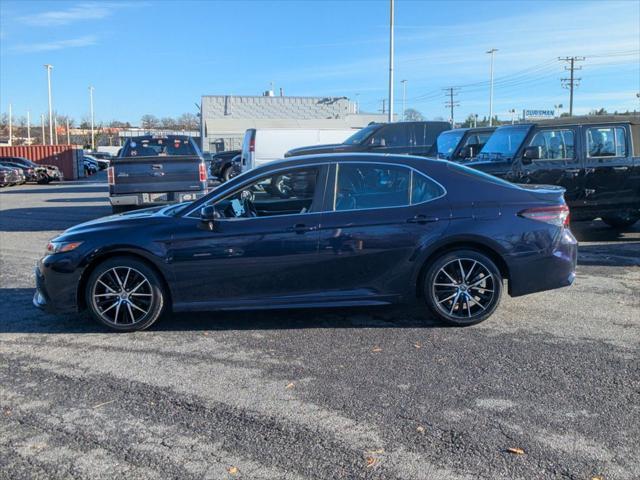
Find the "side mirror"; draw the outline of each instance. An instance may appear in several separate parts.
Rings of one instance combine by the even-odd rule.
[[[220,215],[217,211],[213,205],[207,205],[209,206],[202,207],[200,211],[200,223],[199,228],[210,231],[215,231],[215,226],[216,220],[220,218]]]
[[[542,158],[542,146],[530,146],[526,147],[523,153],[522,161],[523,165],[529,165],[535,160]]]

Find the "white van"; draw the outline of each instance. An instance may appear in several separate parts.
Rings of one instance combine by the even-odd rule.
[[[243,172],[272,161],[282,159],[288,150],[301,146],[341,143],[355,133],[358,129],[248,129],[245,134],[242,147],[240,167]]]

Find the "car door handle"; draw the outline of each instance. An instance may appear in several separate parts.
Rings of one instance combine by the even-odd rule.
[[[615,171],[627,171],[629,167],[627,166],[614,166],[613,169]]]
[[[314,226],[308,226],[304,224],[296,224],[288,229],[288,231],[297,233],[298,234],[302,234],[306,232],[315,230],[317,228]]]
[[[415,215],[415,216],[408,219],[407,218],[407,223],[411,223],[424,224],[429,223],[436,222],[440,219],[436,217],[430,217],[425,215],[419,214],[421,215]]]

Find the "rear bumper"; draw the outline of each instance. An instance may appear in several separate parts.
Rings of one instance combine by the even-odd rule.
[[[126,194],[120,195],[111,195],[109,198],[111,204],[115,206],[120,206],[124,205],[131,206],[147,206],[177,203],[196,200],[207,194],[207,191],[188,191],[184,192],[149,193]]]
[[[578,243],[569,229],[565,228],[561,231],[552,248],[542,252],[512,255],[505,257],[509,270],[509,294],[514,297],[542,291],[550,290],[568,286],[574,282],[577,259]]]

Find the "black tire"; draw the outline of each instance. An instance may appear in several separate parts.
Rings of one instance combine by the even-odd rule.
[[[224,183],[235,176],[233,172],[233,168],[230,164],[223,169],[221,177]]]
[[[85,301],[91,315],[95,320],[113,330],[123,332],[127,332],[143,330],[150,326],[162,315],[166,302],[166,296],[162,281],[156,272],[144,262],[130,257],[123,256],[109,259],[98,265],[88,278],[85,290]]]
[[[465,326],[479,323],[491,316],[498,306],[502,293],[502,277],[499,270],[493,261],[485,255],[473,250],[462,249],[446,252],[433,260],[425,271],[423,293],[429,310],[440,320],[448,324],[459,326]],[[462,271],[466,274],[466,279],[463,279]]]
[[[640,218],[640,214],[629,211],[602,217],[602,221],[611,227],[616,228],[626,228],[631,226],[637,222]]]

